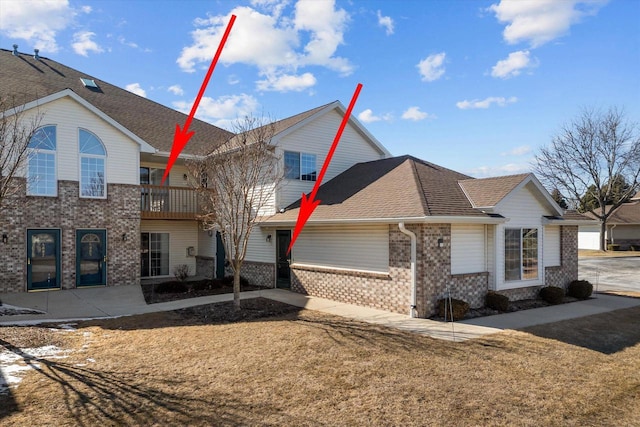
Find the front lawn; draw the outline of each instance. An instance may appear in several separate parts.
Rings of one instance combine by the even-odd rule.
[[[511,331],[461,343],[447,342],[305,310],[274,317],[227,323],[211,323],[206,310],[159,313],[79,324],[74,332],[58,332],[34,328],[0,328],[0,345],[17,353],[19,347],[58,337],[58,346],[74,350],[65,359],[32,359],[30,363],[40,363],[40,370],[31,370],[10,394],[0,395],[0,425],[195,425],[318,426],[362,425],[367,426],[428,425],[466,426],[473,425],[563,426],[640,425],[640,307],[519,332]],[[607,333],[606,349],[590,346],[589,334],[596,336]],[[572,341],[572,331],[580,331],[580,337]]]

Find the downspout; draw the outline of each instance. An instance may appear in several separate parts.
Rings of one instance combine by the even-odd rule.
[[[615,228],[617,224],[612,224],[609,231],[610,235],[610,240],[611,244],[615,244],[615,240],[613,234],[614,228]]]
[[[411,241],[411,299],[410,312],[409,314],[411,318],[417,317],[416,311],[417,307],[417,293],[416,270],[416,241],[417,241],[415,233],[405,228],[404,222],[400,222],[398,225],[400,231],[404,234],[410,237]]]

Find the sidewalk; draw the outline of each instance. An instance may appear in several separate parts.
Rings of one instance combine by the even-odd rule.
[[[640,305],[640,299],[629,298],[599,294],[590,300],[473,319],[452,323],[446,323],[394,313],[303,295],[280,289],[269,289],[241,293],[241,299],[260,297],[267,298],[304,308],[441,339],[456,341],[463,341],[502,331],[586,316]],[[9,316],[0,316],[0,326],[32,324],[114,317],[174,310],[188,307],[232,300],[233,294],[217,295],[146,305],[140,286],[119,286],[30,293],[1,294],[0,298],[5,304],[42,311],[46,314],[32,314]]]

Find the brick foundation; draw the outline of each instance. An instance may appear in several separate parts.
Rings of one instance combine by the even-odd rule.
[[[76,229],[105,229],[107,233],[107,286],[140,284],[140,228],[139,187],[131,185],[108,184],[107,199],[84,199],[79,197],[79,183],[72,181],[58,181],[58,197],[50,197],[26,196],[25,180],[20,178],[20,192],[4,201],[1,221],[2,233],[7,234],[8,243],[0,245],[0,292],[16,292],[25,291],[27,278],[26,265],[27,229],[48,228],[61,229],[61,264],[62,268],[61,285],[63,289],[76,288]],[[126,242],[121,238],[124,233],[127,237]]]
[[[215,278],[215,257],[196,256],[196,275],[206,278],[211,278],[211,279]]]
[[[241,268],[241,276],[246,278],[252,286],[253,285],[268,288],[275,288],[275,265],[271,263],[248,261],[244,261]],[[225,265],[225,275],[233,275],[233,270],[230,264]]]

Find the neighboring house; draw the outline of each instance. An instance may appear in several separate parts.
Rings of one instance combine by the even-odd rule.
[[[174,266],[187,265],[194,275],[199,260],[211,270],[215,251],[215,236],[199,229],[197,197],[187,185],[185,159],[211,150],[231,137],[232,133],[195,119],[190,128],[195,134],[172,169],[166,186],[159,186],[173,141],[175,125],[185,123],[185,115],[54,61],[2,49],[0,53],[0,95],[21,109],[25,120],[42,113],[41,126],[31,142],[31,157],[22,174],[21,193],[5,202],[2,214],[0,252],[0,292],[80,287],[85,286],[138,284],[141,277],[172,277]]]
[[[605,237],[607,244],[614,244],[619,245],[620,250],[628,250],[633,247],[636,250],[640,250],[640,191],[634,197],[614,210],[607,220],[606,234]],[[579,230],[579,249],[585,249],[600,250],[600,224],[581,226]],[[593,213],[586,213],[585,215],[596,220],[597,218]]]

